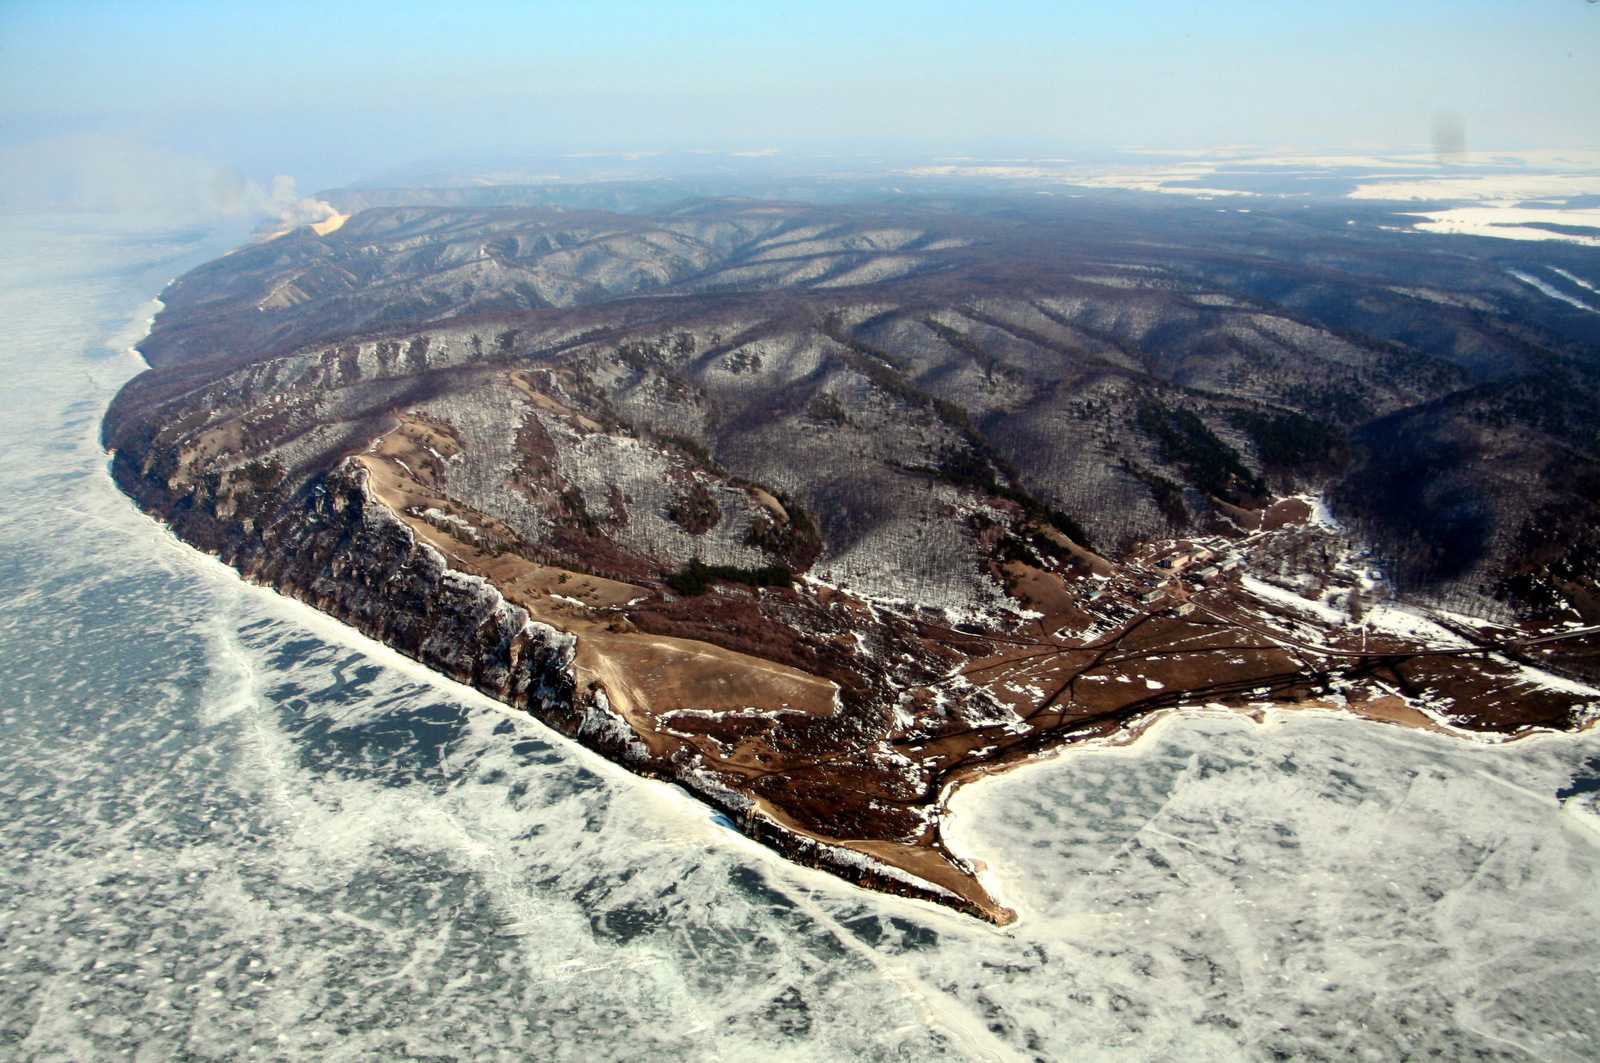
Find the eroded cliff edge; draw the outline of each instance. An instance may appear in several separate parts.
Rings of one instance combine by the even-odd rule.
[[[1582,726],[1596,714],[1592,641],[1580,628],[1593,601],[1582,504],[1592,424],[1517,419],[1526,391],[1586,377],[1583,341],[1534,328],[1488,267],[1465,282],[1458,262],[1412,265],[1418,295],[1396,294],[1387,248],[1344,237],[1336,269],[1320,237],[1213,231],[1193,252],[1173,248],[1171,219],[1145,218],[1114,239],[1095,218],[1055,226],[920,212],[707,203],[667,217],[397,208],[359,214],[338,231],[301,230],[224,258],[177,282],[144,349],[155,367],[119,394],[105,424],[117,483],[188,542],[641,771],[681,783],[779,851],[859,882],[1005,920],[969,863],[942,843],[943,808],[952,786],[1067,744],[1122,736],[1173,707],[1309,705],[1483,736]],[[1274,304],[1202,275],[1255,271],[1317,292],[1342,283],[1404,311],[1399,328],[1452,339],[1432,352]],[[1373,506],[1340,507],[1369,541],[1413,544],[1378,559],[1298,491],[1349,497],[1397,445],[1425,468]],[[1448,489],[1476,524],[1440,542],[1437,523],[1382,512],[1394,497]],[[1494,624],[1394,606],[1381,567],[1413,572],[1410,592],[1485,606]],[[1274,254],[1218,250],[1217,237],[1279,240]]]

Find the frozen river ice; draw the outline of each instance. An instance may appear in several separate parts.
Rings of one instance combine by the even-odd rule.
[[[139,364],[127,350],[166,279],[222,249],[203,231],[156,230],[131,219],[90,216],[5,219],[0,265],[0,679],[0,1058],[11,1060],[747,1060],[1275,1060],[1595,1060],[1600,1050],[1600,823],[1572,780],[1600,775],[1600,736],[1543,738],[1497,749],[1363,722],[1304,716],[1261,727],[1239,718],[1173,720],[1131,750],[1075,754],[978,787],[958,797],[955,837],[992,866],[995,884],[1024,918],[1004,931],[797,869],[740,838],[675,789],[635,778],[296,604],[245,584],[135,512],[110,484],[95,434],[106,401]]]

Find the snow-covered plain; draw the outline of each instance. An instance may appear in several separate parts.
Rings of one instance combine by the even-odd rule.
[[[3,220],[0,297],[8,328],[0,344],[0,668],[0,1054],[9,1059],[516,1060],[1057,1060],[1450,1059],[1581,1061],[1600,1056],[1600,821],[1581,796],[1556,800],[1575,775],[1600,775],[1600,740],[1551,737],[1495,748],[1320,715],[1275,718],[1264,728],[1232,715],[1171,719],[1129,749],[1077,753],[961,792],[955,834],[1024,918],[1003,932],[934,908],[864,892],[789,864],[744,840],[674,788],[636,779],[298,605],[245,585],[135,512],[108,482],[95,434],[104,403],[138,363],[127,353],[166,278],[221,249],[104,216]]]

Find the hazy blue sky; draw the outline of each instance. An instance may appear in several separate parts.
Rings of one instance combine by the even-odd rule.
[[[0,140],[11,170],[65,165],[77,153],[108,152],[134,166],[161,166],[147,150],[239,168],[259,180],[278,172],[300,176],[301,186],[334,184],[429,156],[475,148],[552,150],[702,148],[927,142],[942,151],[1016,151],[1067,156],[1123,146],[1196,148],[1229,144],[1427,147],[1434,117],[1444,110],[1459,116],[1469,147],[1600,147],[1600,5],[1579,0],[1149,0],[1142,2],[987,0],[646,3],[633,0],[526,0],[520,3],[278,2],[0,0]]]

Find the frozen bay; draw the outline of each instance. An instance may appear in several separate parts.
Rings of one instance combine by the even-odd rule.
[[[1600,738],[1546,738],[1495,749],[1368,723],[1305,716],[1261,728],[1242,719],[1175,720],[1131,750],[1075,754],[984,785],[959,797],[955,835],[985,861],[1024,921],[1004,932],[796,869],[718,825],[706,810],[662,785],[636,780],[471,692],[447,683],[296,604],[247,586],[134,511],[106,477],[96,429],[106,401],[139,364],[127,353],[165,280],[222,248],[208,232],[153,229],[135,220],[87,215],[3,220],[0,466],[0,1057],[23,1060],[322,1059],[734,1060],[759,1051],[774,1059],[1212,1060],[1433,1058],[1578,1061],[1600,1057],[1600,822],[1582,801],[1556,795],[1599,773]]]

